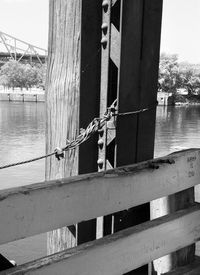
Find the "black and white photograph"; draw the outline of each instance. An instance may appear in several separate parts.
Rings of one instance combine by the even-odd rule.
[[[0,275],[189,275],[200,275],[200,40],[199,36],[200,22],[200,0],[0,0]]]

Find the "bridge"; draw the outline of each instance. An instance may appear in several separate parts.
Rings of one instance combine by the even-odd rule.
[[[44,49],[33,45],[15,37],[0,31],[0,66],[6,63],[7,61],[11,60],[15,60],[20,62],[29,63],[36,63],[43,64],[46,62],[47,54],[47,50]]]

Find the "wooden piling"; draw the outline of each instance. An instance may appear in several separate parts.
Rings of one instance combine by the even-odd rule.
[[[97,0],[63,1],[59,0],[50,2],[49,54],[47,84],[47,152],[54,150],[57,146],[61,147],[66,144],[66,139],[73,140],[79,135],[80,128],[85,128],[93,119],[99,115],[100,72],[101,68],[100,63],[101,57],[100,52],[101,30],[101,2]],[[97,171],[97,156],[98,152],[97,141],[97,136],[95,136],[80,147],[65,154],[65,160],[58,161],[54,157],[47,161],[46,166],[46,179],[58,178]],[[96,219],[90,221],[81,223],[77,225],[73,225],[68,228],[63,228],[50,233],[48,237],[48,253],[54,253],[63,249],[92,240],[96,239]]]
[[[50,0],[49,5],[49,34],[48,61],[46,95],[46,124],[46,153],[51,152],[57,147],[61,147],[65,146],[67,139],[74,140],[79,133],[79,114],[80,70],[80,51],[81,29],[81,0],[69,0],[65,1],[61,0]],[[54,156],[46,160],[46,180],[61,178],[78,174],[78,148],[65,153],[65,159],[58,161]],[[48,255],[73,246],[76,244],[76,229],[73,224],[72,226],[59,229],[52,232],[48,233]]]

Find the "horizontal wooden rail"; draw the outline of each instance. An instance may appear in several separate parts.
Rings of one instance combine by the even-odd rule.
[[[31,185],[10,189],[0,191],[0,219],[1,223],[0,230],[0,244],[5,243],[37,234],[68,225],[75,224],[79,222],[119,211],[148,202],[152,200],[178,192],[196,185],[200,183],[200,150],[194,149],[176,153],[163,158],[153,160],[104,172],[85,175]]]
[[[21,274],[54,275],[75,275],[79,274],[84,275],[119,275],[139,267],[157,258],[196,242],[200,237],[200,205],[195,205],[188,209],[179,211],[171,215],[162,217],[119,232],[101,239],[81,245],[75,248],[58,253],[52,255],[15,268],[11,269],[5,273],[0,274],[17,275]]]
[[[195,261],[190,264],[190,265],[179,267],[175,270],[164,274],[162,275],[199,275],[200,273],[200,257],[195,257]]]

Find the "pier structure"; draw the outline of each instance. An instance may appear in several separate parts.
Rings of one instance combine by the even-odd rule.
[[[200,238],[200,205],[194,202],[194,187],[199,184],[200,172],[200,149],[185,150],[159,159],[153,159],[157,98],[157,88],[162,9],[162,0],[55,0],[50,2],[49,36],[46,108],[47,112],[47,122],[46,143],[47,153],[46,182],[0,191],[0,216],[1,220],[0,235],[0,243],[5,243],[48,231],[48,256],[20,266],[9,269],[4,274],[54,274],[84,275],[155,274],[159,275],[196,274],[200,271],[200,261],[195,255],[195,244]]]
[[[19,89],[15,88],[17,89],[8,89],[0,90],[0,101],[20,102],[45,102],[45,91],[41,89],[29,89],[31,90],[23,89]]]

